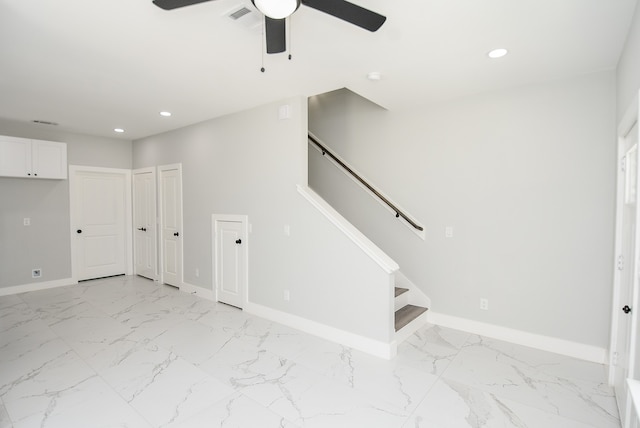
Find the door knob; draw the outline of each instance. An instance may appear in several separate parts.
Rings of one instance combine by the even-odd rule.
[[[137,228],[137,230],[142,231],[144,231],[144,228]]]
[[[241,244],[242,240],[241,242],[241,239],[238,239],[234,242],[237,244]]]
[[[79,228],[77,231],[78,234],[81,234],[82,232],[81,228],[80,230]]]
[[[176,231],[173,235],[177,237],[179,236],[179,233],[177,232]]]
[[[622,309],[622,311],[626,314],[630,313],[631,312],[631,308],[627,305],[625,305]]]
[[[145,232],[147,231],[147,229],[143,227],[143,228],[140,229]]]

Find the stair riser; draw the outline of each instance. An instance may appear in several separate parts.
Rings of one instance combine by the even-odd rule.
[[[409,304],[410,304],[410,292],[405,292],[399,296],[394,299],[394,311],[396,311]]]
[[[421,328],[427,325],[428,313],[429,312],[425,312],[410,322],[408,324],[398,331],[396,331],[395,337],[398,345],[402,343],[411,336],[417,331]]]

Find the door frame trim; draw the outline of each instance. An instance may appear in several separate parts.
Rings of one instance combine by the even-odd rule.
[[[133,235],[132,231],[133,227],[132,210],[132,189],[131,170],[127,169],[73,165],[69,165],[69,197],[70,219],[71,249],[71,262],[72,278],[74,282],[78,282],[78,246],[74,238],[75,222],[75,214],[74,203],[77,197],[76,192],[76,173],[80,172],[97,173],[105,173],[110,174],[123,175],[125,179],[125,245],[125,275],[133,275]]]
[[[161,165],[156,167],[157,193],[157,200],[158,232],[157,236],[158,240],[157,244],[158,250],[158,279],[160,284],[164,284],[164,241],[163,243],[164,236],[163,232],[164,222],[162,210],[163,198],[162,175],[163,172],[177,169],[180,177],[180,198],[179,202],[180,216],[180,232],[183,238],[179,240],[180,252],[181,273],[179,280],[178,288],[182,287],[184,283],[184,202],[184,189],[182,163],[176,163],[174,164]]]
[[[216,250],[218,246],[218,225],[220,221],[233,222],[240,222],[242,231],[245,241],[241,248],[244,259],[244,265],[241,273],[243,277],[242,302],[242,309],[245,308],[249,300],[249,250],[249,224],[247,215],[219,214],[212,214],[212,225],[211,229],[212,233],[212,290],[215,301],[218,302],[218,293],[219,285],[218,266],[219,262],[218,255]]]

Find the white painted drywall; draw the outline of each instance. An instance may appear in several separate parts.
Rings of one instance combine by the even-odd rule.
[[[620,120],[637,95],[640,88],[640,8],[637,4],[634,15],[624,48],[617,67],[617,114],[618,120]]]
[[[307,98],[294,98],[248,111],[219,118],[170,132],[135,141],[133,147],[134,168],[181,162],[183,171],[184,231],[184,281],[190,284],[212,290],[211,214],[247,214],[252,231],[246,242],[249,247],[249,281],[248,298],[250,302],[294,315],[388,344],[392,338],[391,305],[392,288],[389,275],[303,198],[297,191],[297,184],[306,185],[307,163]],[[290,106],[291,119],[278,120],[278,110],[285,104]],[[284,290],[289,290],[290,301],[284,301]],[[284,234],[285,225],[289,225],[290,237]]]
[[[24,178],[0,178],[0,260],[0,287],[13,286],[66,279],[71,277],[69,193],[68,180],[39,180]],[[0,135],[47,140],[67,143],[68,164],[131,169],[132,147],[131,141],[89,136],[60,131],[52,128],[4,119],[0,119]],[[43,277],[36,279],[32,278],[31,273],[32,268],[41,268]],[[24,226],[22,220],[26,217],[31,219],[31,226]]]
[[[426,228],[426,241],[416,236],[314,150],[310,150],[309,184],[398,263],[403,273],[430,297],[435,312],[604,348],[608,345],[613,251],[615,176],[615,72],[608,71],[469,97],[432,108],[388,112],[345,90],[315,97],[309,101],[309,129],[399,204]],[[489,311],[479,310],[479,298],[489,298]],[[444,238],[447,225],[454,228],[454,238]]]

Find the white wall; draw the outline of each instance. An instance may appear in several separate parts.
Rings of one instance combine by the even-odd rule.
[[[309,184],[401,265],[401,271],[430,297],[435,312],[604,348],[608,346],[613,252],[615,176],[615,74],[610,71],[475,96],[431,108],[388,112],[344,90],[310,99],[309,129],[425,227],[427,240],[420,239],[344,176],[310,150]],[[479,310],[479,298],[489,298],[489,311]],[[444,233],[446,225],[454,227],[454,237],[446,240]]]
[[[252,231],[247,241],[249,248],[249,299],[251,303],[316,322],[377,341],[389,343],[392,333],[390,302],[392,290],[388,275],[307,202],[297,191],[296,184],[306,184],[306,162],[307,102],[305,98],[295,98],[143,139],[134,142],[133,157],[135,168],[182,162],[183,174],[184,250],[184,282],[213,291],[211,228],[211,214],[239,214],[248,216]],[[278,108],[285,103],[291,106],[291,119],[278,120]],[[283,293],[285,289],[290,291],[290,302],[284,302]],[[290,225],[291,237],[284,236],[284,225]]]
[[[617,68],[617,115],[619,121],[622,117],[637,95],[640,88],[640,7],[636,6],[636,8],[630,30],[621,56]]]
[[[0,233],[0,288],[4,287],[68,279],[71,275],[69,192],[68,180],[40,180],[21,178],[0,178]],[[89,136],[60,131],[55,129],[26,123],[0,119],[0,135],[47,140],[67,143],[68,164],[120,168],[131,168],[131,141]],[[30,276],[33,268],[41,268],[43,277],[35,280]],[[27,227],[23,226],[23,217],[31,218],[31,226]]]

